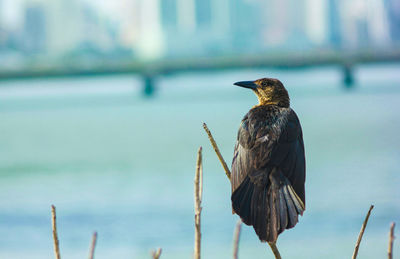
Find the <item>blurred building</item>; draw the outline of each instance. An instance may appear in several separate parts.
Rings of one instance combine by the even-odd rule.
[[[342,47],[342,35],[341,31],[342,23],[341,18],[340,20],[339,5],[338,0],[328,0],[327,11],[328,12],[327,19],[327,32],[326,32],[328,40],[328,44],[330,48],[339,49]]]
[[[24,7],[24,27],[22,31],[22,38],[25,44],[25,50],[30,53],[43,52],[50,56],[70,54],[100,53],[115,47],[112,37],[111,29],[104,24],[101,23],[96,11],[83,4],[80,0],[54,0],[50,1],[42,0],[26,0]]]
[[[390,32],[392,39],[393,40],[398,43],[400,42],[400,1],[396,0],[387,0],[387,5],[388,15],[390,22]]]
[[[26,0],[22,1],[0,0],[0,9],[5,1],[8,7],[12,6],[13,14],[3,18],[5,11],[0,11],[0,48],[19,51],[26,54],[44,54],[50,57],[69,56],[73,57],[90,56],[97,57],[138,58],[146,60],[175,57],[185,57],[248,54],[256,54],[262,52],[293,51],[316,48],[345,49],[354,50],[362,48],[387,47],[400,42],[400,2],[396,0],[269,0],[131,0],[109,1],[83,0]],[[106,10],[110,5],[112,10]]]
[[[3,23],[2,21],[3,19],[1,11],[0,13],[0,51],[5,48],[5,39],[6,35],[5,30],[3,27]],[[0,10],[2,10],[3,6],[2,8],[2,0],[0,0]]]
[[[145,1],[140,1],[138,6],[139,14],[139,28],[138,32],[137,43],[136,42],[138,56],[145,59],[151,59],[158,58],[165,55],[165,41],[163,29],[162,25],[161,10],[161,4],[160,0],[147,0]]]
[[[209,0],[168,0],[162,2],[162,13],[163,29],[167,52],[166,55],[170,56],[199,55],[203,55],[206,53],[216,53],[221,52],[223,47],[229,47],[229,38],[226,37],[230,32],[230,8],[228,0],[213,1]]]
[[[123,49],[125,54],[143,59],[150,59],[157,58],[164,55],[164,49],[165,43],[164,34],[162,26],[163,22],[161,19],[161,2],[158,0],[150,0],[146,1],[138,0],[123,0],[112,2],[113,11],[111,16],[110,11],[104,12],[100,12],[94,6],[96,2],[91,3],[91,11],[97,11],[97,15],[100,17],[97,24],[104,29],[98,28],[98,31],[104,38],[109,37],[107,41],[111,43],[111,48],[118,49]]]
[[[302,49],[310,45],[310,37],[315,30],[313,23],[309,23],[308,19],[313,18],[317,19],[321,24],[322,22],[317,15],[320,10],[318,10],[313,6],[305,5],[309,2],[302,0],[267,0],[261,6],[261,13],[259,14],[261,19],[259,23],[261,25],[263,38],[260,40],[263,42],[262,49],[267,50],[270,48]]]
[[[231,40],[233,48],[238,51],[245,52],[254,51],[258,49],[262,46],[264,41],[262,33],[265,28],[262,25],[265,20],[271,12],[268,12],[268,10],[260,7],[260,1],[255,1],[233,0],[230,3],[230,22],[231,34],[228,40]]]
[[[140,1],[122,0],[118,2],[124,7],[120,9],[119,16],[119,26],[116,26],[116,33],[115,38],[118,43],[124,48],[135,50],[139,47],[139,43],[140,39],[139,34],[140,36],[140,21],[141,17],[140,8]]]
[[[25,9],[23,34],[24,36],[24,48],[25,52],[32,54],[43,52],[46,50],[46,41],[47,37],[46,32],[46,17],[45,12],[44,5],[40,3],[28,3]]]
[[[85,36],[82,27],[84,19],[82,9],[77,0],[53,0],[51,1],[46,1],[46,15],[48,20],[47,24],[48,38],[47,36],[48,50],[49,54],[64,53],[71,51],[74,47],[78,46],[81,41]]]
[[[3,22],[2,12],[0,12],[0,29],[2,26],[2,20]],[[0,10],[3,10],[4,6],[3,8],[3,4],[2,0],[0,0]]]
[[[305,15],[304,20],[305,18],[305,33],[312,46],[325,46],[328,42],[329,21],[328,4],[328,0],[305,0],[305,7],[304,11]]]
[[[391,42],[389,30],[389,22],[387,13],[388,13],[383,1],[374,1],[354,0],[352,1],[341,1],[340,5],[341,21],[341,27],[343,43],[343,47],[347,49],[354,49],[362,47],[377,47],[388,46]]]

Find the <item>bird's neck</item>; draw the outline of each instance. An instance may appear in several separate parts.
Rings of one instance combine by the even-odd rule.
[[[271,105],[275,105],[288,108],[290,105],[290,101],[288,96],[276,96],[273,98],[272,98],[269,96],[262,94],[257,94],[257,97],[259,102],[257,106]]]

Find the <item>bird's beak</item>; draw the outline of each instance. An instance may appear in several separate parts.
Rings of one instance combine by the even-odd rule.
[[[248,88],[254,90],[257,88],[257,84],[254,83],[254,81],[239,81],[241,82],[237,82],[233,84],[239,86],[246,88]]]

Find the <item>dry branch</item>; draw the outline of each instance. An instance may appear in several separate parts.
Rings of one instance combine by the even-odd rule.
[[[203,127],[206,132],[213,147],[222,165],[229,180],[231,180],[231,173],[227,166],[227,165],[221,154],[217,145],[211,133],[206,124],[207,123],[203,123]],[[275,243],[269,243],[270,246],[272,251],[274,254],[276,259],[281,259],[281,257],[278,249]]]
[[[194,183],[194,197],[195,209],[194,207],[195,213],[195,235],[194,254],[194,258],[196,259],[200,259],[201,251],[201,216],[202,188],[203,175],[202,164],[202,147],[200,147],[198,151],[195,176]]]
[[[240,236],[242,223],[241,219],[239,219],[236,225],[234,234],[233,245],[233,259],[238,259],[238,252]]]
[[[354,251],[352,258],[352,259],[356,259],[358,252],[361,241],[366,227],[372,210],[374,207],[374,205],[371,205],[369,210],[363,223],[358,238]]]
[[[54,244],[54,248],[56,259],[60,259],[61,258],[60,253],[59,246],[59,242],[57,233],[56,218],[56,209],[54,205],[51,205],[52,224],[52,229]]]
[[[231,179],[231,173],[225,161],[222,156],[216,143],[209,129],[208,128],[206,123],[203,123],[203,127],[206,132],[211,143],[216,153],[218,158],[219,158],[220,162],[222,165],[229,180]]]
[[[153,251],[152,252],[152,258],[155,259],[159,259],[161,254],[162,250],[161,248],[157,248],[157,250]]]
[[[391,259],[393,258],[393,243],[395,238],[394,233],[395,224],[393,221],[390,228],[389,237],[389,241],[388,254],[388,258]]]
[[[273,242],[269,243],[268,241],[268,243],[276,259],[281,259],[281,256],[275,242],[271,243]]]
[[[92,238],[92,239],[89,255],[89,259],[94,259],[95,245],[96,247],[97,237],[97,232],[94,232]]]

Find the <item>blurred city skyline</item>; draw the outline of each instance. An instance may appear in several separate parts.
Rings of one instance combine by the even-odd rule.
[[[0,67],[11,67],[34,60],[82,59],[94,60],[101,58],[111,60],[148,60],[187,57],[192,58],[206,56],[226,56],[240,54],[253,54],[274,52],[331,50],[352,51],[359,49],[380,49],[397,48],[400,44],[400,2],[393,0],[356,0],[352,1],[336,0],[217,0],[122,0],[118,1],[72,0],[0,0],[0,57],[3,61]]]

